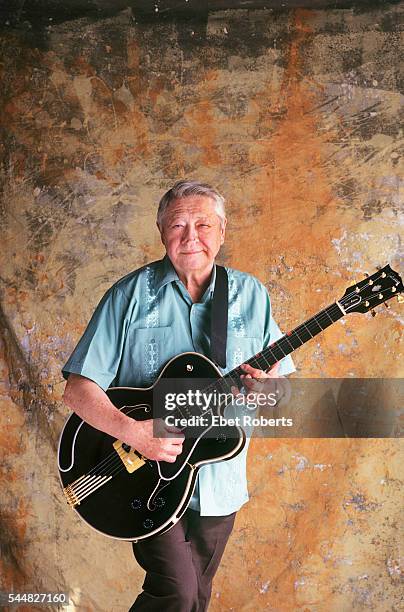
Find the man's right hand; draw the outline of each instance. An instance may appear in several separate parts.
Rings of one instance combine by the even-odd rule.
[[[166,425],[162,419],[150,419],[143,421],[138,421],[132,420],[133,426],[125,437],[124,441],[141,454],[149,459],[174,463],[177,457],[182,451],[182,447],[184,439],[184,434],[177,428]]]
[[[181,452],[184,438],[184,434],[177,428],[168,426],[162,419],[137,421],[126,415],[114,406],[105,392],[95,382],[80,375],[70,374],[63,398],[66,404],[84,420],[92,426],[127,444],[149,459],[173,463]]]

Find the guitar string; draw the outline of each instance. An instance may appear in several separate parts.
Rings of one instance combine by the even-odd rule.
[[[98,464],[92,468],[88,473],[84,474],[71,483],[72,484],[76,483],[81,477],[87,478],[91,477],[104,476],[108,475],[108,472],[102,471],[110,468],[110,467],[114,468],[115,464],[118,465],[123,462],[116,453],[117,452],[112,452]]]
[[[305,339],[301,342],[301,334],[314,332],[313,337],[335,322],[344,315],[336,302],[309,319],[291,331],[290,335],[285,335],[277,341],[276,346],[284,354],[281,358],[303,345],[307,341],[311,338]],[[271,348],[271,346],[265,348],[261,354],[266,361],[265,353],[273,358],[275,362],[279,360]],[[340,302],[344,303],[351,298],[358,295],[358,292],[354,291],[341,298]],[[297,339],[300,343],[298,346],[293,346],[292,339]],[[367,283],[362,287],[361,291],[372,284]],[[259,363],[259,361],[254,357],[249,361]],[[324,327],[321,326],[324,320],[328,324]],[[334,320],[335,314],[339,316]],[[378,278],[371,282],[373,284]],[[291,346],[292,351],[288,350]]]
[[[294,332],[300,341],[299,333],[308,332],[310,337],[302,342],[295,348],[287,335],[282,336],[279,340],[275,342],[276,346],[272,345],[263,349],[258,358],[255,355],[246,362],[253,364],[260,365],[259,359],[263,358],[268,368],[271,364],[271,356],[274,364],[278,361],[313,337],[318,333],[336,321],[329,315],[335,313],[342,314],[336,303],[322,310],[316,316],[291,331],[291,336]],[[231,377],[234,371],[238,377],[242,372],[239,366],[232,371],[226,374],[224,378],[230,379],[233,383],[238,381]],[[278,358],[274,352],[278,348],[282,353]],[[288,350],[284,351],[283,348],[288,348],[292,346],[292,351]],[[317,325],[320,329],[315,329],[312,325]],[[322,327],[321,323],[328,322]],[[312,334],[312,331],[317,333]],[[288,343],[289,347],[285,344]],[[267,357],[270,358],[269,362]]]
[[[78,487],[70,485],[79,502],[80,502],[89,495],[94,492],[100,488],[121,471],[125,470],[125,466],[120,462],[120,464],[116,466],[115,470],[111,472],[108,476],[104,476],[102,481],[94,482],[89,482],[84,485],[84,490],[82,487],[82,483],[78,483],[79,485]]]
[[[336,302],[334,303],[307,321],[292,330],[291,335],[295,334],[300,341],[299,333],[302,334],[308,331],[311,337],[304,341],[299,345],[294,347],[288,335],[284,335],[277,341],[275,350],[278,349],[284,354],[278,358],[273,351],[273,345],[267,347],[259,354],[259,358],[254,356],[247,362],[251,363],[255,362],[257,366],[260,365],[259,359],[262,356],[268,367],[270,364],[265,356],[273,357],[273,363],[275,363],[301,346],[305,343],[344,315]],[[242,372],[239,366],[225,375],[223,379],[227,378],[237,385],[240,382],[231,377],[234,371],[238,377]],[[354,290],[341,298],[340,302],[344,303],[351,298],[360,294]],[[369,279],[373,283],[367,282],[359,291],[371,286],[382,277],[383,272],[381,271],[380,276],[374,279]],[[391,286],[376,293],[379,294],[391,290]],[[293,350],[284,352],[283,348],[288,348],[286,342]],[[335,313],[339,315],[335,320],[330,316]],[[328,323],[324,328],[319,324],[325,321]],[[313,325],[317,325],[320,329],[313,328]],[[376,298],[376,294],[373,296],[369,296],[370,300],[372,297]],[[210,387],[215,385],[217,383],[213,383]],[[325,317],[328,317],[330,323]],[[311,331],[315,332],[313,336]],[[381,303],[378,300],[377,304]]]
[[[94,490],[100,488],[104,483],[112,478],[112,475],[108,476],[98,477],[93,477],[89,481],[87,478],[78,486],[71,486],[71,489],[80,502],[83,496],[89,491]]]
[[[86,491],[88,487],[94,484],[96,490],[106,482],[95,482],[94,478],[111,478],[124,469],[126,469],[121,460],[118,456],[111,454],[116,459],[115,464],[112,471],[101,474],[91,474],[95,468],[92,469],[89,473],[84,475],[80,477],[75,481],[69,485],[73,490],[74,493],[78,495]]]
[[[215,385],[225,383],[226,385],[228,379],[237,386],[239,383],[238,379],[231,376],[235,374],[239,377],[239,373],[245,373],[240,370],[240,366],[238,366],[231,371],[225,374],[223,377],[216,380],[205,388],[205,392],[206,391],[214,390]],[[264,359],[268,367],[270,364],[267,360],[264,354],[266,352],[267,356],[270,351],[270,347],[266,347],[260,354]],[[260,363],[255,356],[246,361],[251,362],[255,361],[258,365]],[[277,341],[278,345],[283,340],[287,339],[287,336],[284,336]],[[231,387],[227,385],[228,390],[231,394]],[[281,358],[285,356],[289,353],[284,353]],[[335,306],[339,313],[340,311],[336,305]],[[275,359],[275,361],[279,361],[279,359]],[[328,320],[331,321],[330,317]],[[311,338],[313,336],[310,334]],[[180,413],[182,412],[178,409]]]
[[[119,456],[116,451],[113,451],[102,460],[88,472],[87,476],[93,475],[97,475],[99,474],[94,474],[92,473],[96,470],[100,470],[106,468],[112,460],[118,461],[118,465],[121,460]]]
[[[112,452],[111,455],[106,457],[101,463],[91,469],[89,473],[76,480],[79,481],[83,479],[82,483],[77,482],[76,486],[73,482],[70,486],[75,489],[77,495],[81,495],[85,492],[85,496],[80,498],[82,500],[95,490],[97,490],[118,473],[124,469],[124,466],[122,466],[120,458],[115,455]],[[336,303],[335,303],[330,306],[324,309],[319,313],[310,319],[293,330],[293,333],[296,333],[298,336],[298,328],[304,327],[310,332],[308,324],[312,322],[317,324],[320,328],[320,331],[316,331],[315,335],[324,330],[319,323],[320,320],[323,320],[325,314],[327,316],[330,322],[327,326],[335,322],[330,316],[332,310],[336,309],[336,312],[340,313],[340,309]],[[95,474],[96,469],[98,471],[102,468],[104,471],[107,467],[109,468],[113,458],[115,458],[115,468],[113,472],[104,472],[104,474]],[[345,300],[352,296],[359,295],[356,291],[343,297],[340,301]],[[287,334],[278,340],[277,348],[279,346],[280,342],[288,339]],[[255,356],[249,360],[250,362],[255,361],[259,364],[259,362]],[[262,351],[258,359],[263,356],[265,361],[267,361],[265,356]],[[290,342],[289,343],[292,347],[292,351],[300,347],[294,347]],[[378,294],[383,293],[388,290],[389,288],[378,292]],[[94,478],[102,478],[96,483],[94,480]],[[362,289],[368,286],[371,286],[369,282],[368,285],[364,285]],[[264,350],[270,349],[270,347],[266,347]],[[216,383],[223,380],[220,378]],[[233,371],[238,369],[236,367]],[[208,387],[213,386],[214,383]],[[90,487],[92,482],[93,486]],[[307,341],[305,340],[303,344]],[[90,488],[88,490],[88,485]],[[290,353],[286,353],[286,355]],[[84,485],[84,489],[82,488]]]
[[[121,460],[111,472],[102,478],[106,478],[106,480],[95,482],[88,482],[84,489],[81,489],[82,483],[78,483],[79,487],[74,486],[70,485],[74,493],[78,498],[80,502],[92,492],[97,490],[112,478],[122,471],[126,469]]]
[[[94,478],[106,478],[109,480],[118,473],[123,470],[126,469],[121,460],[118,457],[119,461],[110,472],[103,475],[94,475],[90,477],[90,481],[88,481],[89,475],[84,475],[85,482],[77,482],[77,484],[73,483],[69,485],[73,491],[78,497],[84,492],[85,492],[90,485],[90,489],[94,485],[96,490],[106,482],[95,482]],[[81,489],[84,485],[84,490]]]
[[[315,334],[311,336],[312,338],[344,315],[338,305],[334,303],[304,323],[291,331],[296,333],[301,328],[305,328],[310,333],[309,322],[317,323],[320,328]],[[240,383],[232,378],[233,371],[238,376],[242,372],[239,365],[235,369],[218,379],[203,390],[205,393],[210,390],[214,391],[216,386],[225,384],[228,390],[229,394],[231,394],[231,388],[226,379],[230,379],[236,387]],[[289,341],[289,345],[292,347],[292,351],[287,352],[279,358],[276,357],[271,348],[271,345],[267,347],[259,354],[263,356],[268,366],[270,365],[266,358],[265,353],[269,356],[269,353],[274,359],[274,363],[278,361],[298,347],[294,347]],[[276,348],[280,348],[282,352],[284,352],[280,344],[288,341],[288,336],[284,335],[276,342],[277,346]],[[340,302],[344,301],[345,302],[351,297],[358,295],[360,294],[356,291],[352,291],[341,299]],[[323,323],[325,321],[324,314],[329,320],[328,325],[323,328],[319,323],[320,319]],[[391,290],[391,286],[387,288],[377,292],[377,296]],[[250,363],[255,361],[258,365],[260,363],[255,356],[246,361]],[[340,316],[335,320],[330,317],[330,314],[338,313]],[[367,287],[372,285],[368,283],[361,288],[361,291]],[[181,411],[178,407],[173,413],[178,412],[183,416]],[[378,278],[373,280],[372,284],[378,280]],[[375,296],[369,296],[370,298],[375,297],[376,299],[376,293]],[[300,346],[301,346],[307,341],[305,340]],[[382,303],[377,300],[377,304]],[[188,406],[184,408],[188,411]],[[221,408],[222,404],[218,406]],[[187,428],[186,426],[182,431]]]
[[[111,474],[110,476],[105,478],[102,482],[93,483],[89,483],[89,488],[81,491],[77,491],[72,487],[73,492],[76,498],[78,503],[80,503],[87,497],[94,492],[99,489],[105,484],[111,480],[115,474]]]
[[[236,387],[239,383],[239,381],[233,377],[233,372],[239,377],[240,374],[245,372],[240,370],[240,365],[233,369],[233,370],[209,385],[205,390],[206,391],[214,390],[215,386],[224,382],[228,389],[229,393],[231,393],[231,388],[227,383],[228,378]],[[276,358],[270,345],[269,347],[265,347],[259,355],[263,357],[266,364],[269,368],[270,364],[266,357],[271,353],[274,358],[274,363],[289,354],[288,352],[285,353],[280,345],[281,341],[286,342],[289,336],[284,335],[276,342],[277,346],[284,354],[278,359]],[[329,325],[335,322],[325,311],[334,308],[335,312],[342,313],[336,304],[335,304],[318,314],[317,317],[322,316],[322,318],[317,320],[326,321]],[[314,337],[310,332],[310,329],[306,322],[294,330],[295,334],[299,328],[305,326],[311,337],[308,340]],[[256,356],[255,356],[246,361],[249,363],[255,362],[259,366],[259,362]],[[316,332],[318,333],[327,327],[322,328],[319,324],[320,330]],[[306,342],[304,341],[300,346],[301,346]],[[294,349],[289,341],[290,346]]]

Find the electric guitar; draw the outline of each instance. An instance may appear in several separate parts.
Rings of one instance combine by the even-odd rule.
[[[60,437],[58,452],[58,464],[61,483],[66,500],[82,519],[97,531],[113,538],[135,542],[164,532],[173,527],[186,510],[195,486],[198,470],[205,464],[230,459],[238,454],[245,445],[245,433],[240,426],[215,425],[214,414],[223,415],[225,405],[221,404],[204,414],[206,421],[192,437],[185,436],[182,452],[173,463],[148,459],[126,444],[92,427],[73,413],[66,422]],[[401,277],[389,265],[347,289],[343,297],[291,331],[246,362],[264,371],[347,314],[354,312],[365,313],[404,291]],[[200,353],[188,352],[174,357],[164,367],[155,383],[147,388],[114,387],[108,389],[106,393],[114,405],[128,416],[138,421],[156,418],[158,410],[152,403],[160,388],[185,380],[185,386],[194,389],[202,379],[213,381],[210,385],[211,390],[221,393],[229,391],[232,386],[242,387],[240,375],[244,373],[239,366],[223,376],[214,363]],[[187,405],[179,413],[197,417],[201,415],[201,410]]]

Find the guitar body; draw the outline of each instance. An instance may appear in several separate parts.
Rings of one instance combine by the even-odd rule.
[[[185,438],[182,452],[173,463],[155,461],[131,455],[139,465],[132,473],[128,471],[114,447],[115,439],[89,425],[74,413],[67,421],[62,432],[59,444],[58,457],[60,479],[69,503],[84,521],[98,531],[113,538],[134,541],[148,538],[165,532],[175,524],[186,510],[195,487],[198,470],[205,464],[230,459],[239,453],[245,445],[245,434],[241,428],[228,426],[201,428],[198,438]],[[153,408],[153,399],[159,384],[166,388],[169,379],[181,380],[181,391],[186,392],[186,387],[196,389],[201,379],[217,379],[222,376],[215,365],[207,358],[196,353],[183,353],[172,359],[164,368],[153,386],[145,389],[124,387],[109,388],[106,392],[113,404],[128,416],[139,421],[154,418],[158,410]],[[118,450],[124,456],[130,456],[122,449]],[[160,408],[158,416],[163,416]]]

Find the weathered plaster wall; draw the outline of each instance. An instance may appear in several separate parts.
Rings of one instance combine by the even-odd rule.
[[[402,138],[398,73],[400,7],[387,5],[384,9],[308,11],[233,11],[211,14],[207,22],[135,24],[129,11],[95,23],[84,19],[48,27],[44,31],[2,29],[2,154],[1,391],[1,589],[72,590],[78,610],[126,610],[143,579],[131,555],[130,546],[100,537],[75,519],[61,498],[55,464],[56,441],[67,412],[60,400],[64,386],[59,369],[76,342],[98,299],[116,278],[163,253],[154,225],[156,201],[178,177],[200,177],[218,186],[228,199],[229,231],[221,261],[259,276],[271,291],[276,318],[285,330],[341,296],[348,284],[389,261],[397,269],[400,253],[399,163]],[[251,501],[241,512],[214,586],[211,610],[381,610],[398,610],[400,593],[399,524],[401,443],[397,440],[256,440],[252,442],[249,458]],[[351,315],[296,353],[298,376],[401,376],[399,359],[402,316],[396,303],[376,317]]]

